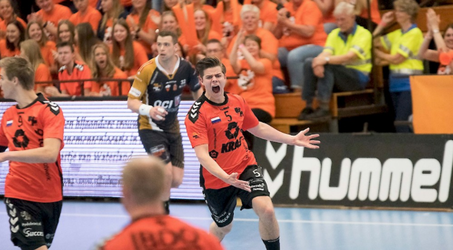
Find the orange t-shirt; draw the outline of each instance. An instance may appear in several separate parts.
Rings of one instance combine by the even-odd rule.
[[[217,238],[205,231],[192,226],[178,219],[168,215],[157,215],[144,217],[134,220],[119,233],[101,245],[100,249],[105,250],[144,249],[162,250],[171,249],[200,250],[224,250]]]
[[[242,91],[239,95],[245,99],[251,109],[258,108],[263,110],[269,113],[273,118],[275,115],[275,101],[272,90],[272,64],[270,60],[266,58],[261,58],[257,60],[264,65],[265,69],[265,74],[259,74],[251,70],[249,65],[245,59],[240,60],[241,66],[241,71],[239,74],[238,85]]]
[[[124,71],[127,75],[128,76],[133,76],[137,73],[141,66],[147,62],[148,61],[148,57],[147,56],[143,51],[144,50],[143,46],[139,43],[135,41],[133,41],[134,60],[134,64],[131,70]],[[121,49],[120,52],[120,56],[124,57],[125,53],[125,49]],[[110,47],[111,49],[111,53],[112,51],[112,47]]]
[[[380,13],[379,11],[378,0],[371,0],[370,10],[371,14],[371,18],[374,23],[379,24],[381,21]],[[362,13],[359,15],[364,18],[368,18],[368,10],[369,9],[363,8]]]
[[[90,6],[94,8],[96,8],[99,0],[89,0],[89,6]]]
[[[120,0],[122,6],[127,7],[132,6],[132,0]]]
[[[108,93],[109,96],[120,96],[118,82],[116,81],[103,81],[101,82],[95,82],[92,84],[91,91],[92,92],[100,93],[101,91],[104,92]],[[112,78],[110,79],[127,79],[127,74],[122,71],[119,68],[115,67],[115,72]],[[122,95],[127,95],[130,89],[130,82],[126,81],[122,81],[121,84]]]
[[[59,21],[64,19],[68,19],[72,14],[71,10],[67,7],[57,4],[55,4],[53,9],[49,12],[47,13],[42,10],[37,11],[37,15],[41,16],[43,21],[45,22],[49,21],[50,22],[57,27]]]
[[[0,31],[2,31],[6,32],[7,24],[8,23],[3,20],[0,20]],[[16,17],[16,20],[22,24],[25,30],[27,27],[27,23],[22,19],[18,17]]]
[[[288,51],[303,45],[312,44],[322,46],[324,46],[327,36],[324,30],[322,13],[319,9],[317,5],[312,1],[304,0],[297,10],[298,11],[294,11],[292,2],[285,4],[285,8],[289,11],[291,15],[290,20],[294,23],[298,25],[306,25],[315,27],[315,31],[313,35],[309,38],[290,32],[292,31],[285,32],[279,40],[279,47],[284,47],[288,49]]]
[[[40,48],[43,58],[47,66],[51,66],[55,64],[55,59],[52,51],[57,51],[55,42],[51,41],[47,41],[45,45],[41,47]]]
[[[242,90],[239,88],[237,79],[227,79],[226,85],[225,86],[224,91],[227,92],[234,94],[239,94]],[[229,60],[230,59],[224,58],[222,58],[221,62],[222,62],[226,69],[226,74],[225,74],[227,78],[230,77],[237,77],[237,76],[233,69]]]
[[[278,21],[277,20],[278,11],[276,10],[277,4],[268,0],[264,0],[263,3],[262,7],[260,9],[260,23],[261,21],[260,27],[261,27],[265,24],[263,23],[269,22],[274,24]]]
[[[160,13],[155,10],[150,10],[147,18],[145,22],[141,28],[144,31],[148,33],[152,30],[154,31],[158,28],[158,24],[152,21],[151,16],[154,16],[159,17]],[[132,13],[128,15],[127,19],[126,19],[129,26],[129,27],[138,26],[139,22],[139,15],[136,13]],[[138,42],[142,45],[145,50],[147,54],[152,54],[151,45],[146,42],[142,40],[138,40]]]
[[[79,61],[75,61],[72,73],[69,76],[66,66],[61,67],[58,74],[58,78],[60,81],[71,80],[92,79],[91,71],[87,65]],[[63,93],[65,90],[68,95],[73,96],[81,96],[82,92],[81,87],[81,82],[75,81],[77,82],[68,82],[60,84],[60,89]],[[92,85],[92,81],[84,81],[84,89],[91,89]]]
[[[1,41],[0,39],[0,58],[11,57],[13,57],[17,55],[20,55],[20,48],[18,47],[16,47],[14,51],[7,49],[6,44],[6,39],[2,39]]]
[[[228,175],[237,172],[240,176],[247,166],[256,164],[256,160],[252,152],[248,148],[242,132],[257,126],[259,122],[244,99],[240,96],[232,94],[225,94],[225,102],[220,104],[214,104],[203,94],[191,108],[185,119],[185,123],[187,134],[193,148],[197,146],[207,144],[211,157]],[[201,173],[201,183],[203,180],[205,189],[219,189],[230,186],[230,185],[214,176],[203,167]]]
[[[52,83],[38,84],[36,83],[43,82],[47,82],[52,81],[52,79],[50,71],[47,65],[41,63],[38,67],[35,72],[35,76],[34,80],[35,82],[35,86],[34,90],[36,91],[38,86],[41,87],[53,86],[52,85]]]
[[[60,151],[64,146],[63,136],[65,120],[63,113],[57,104],[51,103],[39,93],[37,99],[28,106],[20,109],[16,105],[12,106],[5,111],[1,120],[0,133],[0,145],[9,147],[9,151],[23,151],[43,147],[43,140],[50,138],[59,139],[61,142]],[[62,172],[60,158],[59,154],[55,162],[47,163],[29,163],[14,161],[9,161],[9,170],[5,180],[5,197],[13,198],[42,203],[56,202],[62,200]]]
[[[71,15],[69,19],[69,21],[73,23],[75,27],[76,26],[81,23],[88,22],[92,27],[94,31],[95,32],[96,32],[100,21],[102,17],[101,13],[97,10],[90,6],[88,6],[85,13],[80,13],[80,11]]]

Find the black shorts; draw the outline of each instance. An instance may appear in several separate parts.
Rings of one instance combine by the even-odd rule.
[[[173,166],[180,168],[184,168],[184,153],[182,143],[182,138],[180,133],[176,133],[157,131],[148,129],[139,130],[139,135],[143,145],[145,149],[148,154],[153,155],[160,158],[166,163],[171,162]]]
[[[229,225],[232,221],[234,216],[234,210],[236,206],[237,197],[241,198],[242,204],[241,210],[252,208],[252,199],[259,196],[269,196],[270,194],[268,190],[267,185],[263,177],[263,172],[262,167],[255,165],[249,165],[239,177],[240,180],[249,181],[252,192],[250,192],[231,186],[219,189],[205,189],[204,184],[203,186],[204,181],[201,181],[204,197],[210,211],[213,219],[217,226],[222,227]]]
[[[50,248],[58,225],[62,207],[62,201],[50,203],[40,203],[5,197],[4,201],[6,206],[9,219],[11,235],[11,240],[15,246],[19,246],[22,250],[35,249],[44,245]]]

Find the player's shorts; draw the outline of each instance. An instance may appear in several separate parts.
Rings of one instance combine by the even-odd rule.
[[[204,196],[212,217],[217,226],[222,227],[229,225],[232,221],[234,216],[234,210],[236,206],[237,197],[241,198],[242,204],[241,210],[252,208],[252,199],[259,196],[269,196],[270,194],[268,190],[267,185],[263,177],[263,172],[262,167],[255,165],[249,165],[239,177],[240,180],[249,181],[251,189],[251,192],[250,192],[231,186],[219,189],[205,189],[203,181],[202,179],[201,182]]]
[[[139,135],[146,152],[151,155],[153,155],[161,159],[166,163],[171,162],[173,166],[180,168],[184,168],[184,153],[182,143],[182,138],[180,133],[176,133],[157,131],[148,129],[139,130]]]
[[[5,203],[9,220],[11,235],[11,240],[15,246],[19,246],[22,250],[35,249],[44,245],[45,245],[49,248],[51,246],[60,217],[62,206],[62,201],[47,203],[34,202],[11,198],[5,198]]]

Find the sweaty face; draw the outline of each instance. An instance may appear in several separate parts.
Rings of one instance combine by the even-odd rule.
[[[216,66],[218,67],[209,68],[205,69],[204,72],[203,78],[200,79],[200,81],[205,88],[206,92],[206,97],[212,101],[217,102],[221,102],[222,99],[223,101],[224,92],[224,88],[226,83],[226,79],[225,74],[222,73],[222,70],[220,66]]]

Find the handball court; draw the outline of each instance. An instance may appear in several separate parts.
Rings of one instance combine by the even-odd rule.
[[[453,212],[415,211],[366,210],[354,209],[324,209],[281,207],[276,207],[276,215],[280,225],[282,250],[363,250],[402,249],[415,250],[419,249],[428,250],[444,250],[453,249]],[[62,213],[54,242],[51,249],[58,250],[95,249],[96,243],[123,228],[129,221],[128,216],[119,201],[105,202],[73,201],[64,201]],[[240,211],[236,208],[233,230],[222,242],[226,250],[258,250],[265,249],[258,232],[258,219],[251,209]],[[180,203],[174,200],[171,205],[171,215],[179,218],[194,225],[207,230],[211,221],[209,212],[205,204],[201,202]],[[7,250],[19,249],[13,246],[9,239],[9,224],[5,206],[3,203],[0,207],[0,250]]]

